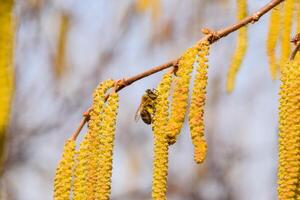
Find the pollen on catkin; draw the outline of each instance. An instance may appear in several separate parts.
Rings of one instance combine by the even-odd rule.
[[[6,130],[8,123],[10,114],[11,104],[13,93],[13,79],[14,75],[13,68],[13,58],[14,22],[12,11],[13,7],[13,0],[6,0],[1,2],[0,9],[0,24],[1,22],[0,31],[0,172],[2,169],[2,165],[4,150],[4,145]]]
[[[198,66],[196,74],[192,93],[190,110],[189,117],[189,125],[191,133],[191,136],[194,147],[194,160],[198,163],[202,163],[206,156],[207,146],[204,135],[204,109],[206,97],[207,78],[208,63],[207,65],[208,60],[207,57],[209,53],[209,42],[208,41],[200,43],[198,56],[197,58]]]
[[[100,161],[99,160],[98,176],[96,188],[96,199],[103,200],[109,200],[110,198],[111,187],[111,183],[113,155],[113,151],[115,135],[117,115],[118,111],[119,103],[119,97],[118,93],[114,92],[110,94],[108,99],[107,104],[104,108],[102,115],[103,115],[103,120],[101,126],[99,153],[99,157]]]
[[[293,13],[295,2],[294,0],[286,0],[283,5],[284,5],[283,11],[283,15],[281,23],[282,23],[282,28],[281,47],[280,66],[280,68],[284,66],[284,64],[288,61],[291,51],[291,44],[290,39],[291,41],[291,36],[293,20]]]
[[[247,49],[247,45],[248,35],[247,33],[248,29],[246,26],[239,29],[237,35],[238,33],[237,40],[237,45],[231,61],[227,75],[227,82],[226,89],[228,93],[232,92],[235,86],[236,77],[246,53]],[[237,19],[240,20],[246,17],[247,15],[247,0],[237,0]]]
[[[156,100],[156,110],[154,114],[152,128],[153,126],[154,142],[154,158],[153,167],[152,190],[152,199],[157,200],[162,200],[166,199],[167,184],[168,166],[168,149],[170,141],[166,134],[164,130],[165,130],[168,121],[169,115],[169,104],[168,100],[170,93],[171,86],[172,82],[173,72],[167,72],[163,77],[160,83],[157,88],[158,96]]]
[[[170,117],[169,121],[166,127],[166,131],[170,140],[175,142],[177,135],[179,135],[181,129],[185,118],[188,102],[189,88],[191,73],[193,70],[193,65],[195,61],[198,52],[197,48],[189,48],[183,55],[180,60],[178,64],[178,70],[174,79],[174,88],[172,96],[171,110]]]
[[[300,167],[300,103],[299,99],[300,93],[300,63],[295,61],[291,61],[282,67],[280,76],[281,82],[280,90],[279,123],[279,156],[278,179],[278,199],[283,200],[295,199],[298,192],[299,183]]]
[[[68,200],[72,197],[70,195],[71,193],[72,179],[72,175],[74,166],[75,146],[76,146],[75,141],[72,139],[68,139],[65,144],[62,157],[57,167],[54,182],[54,200]]]
[[[278,69],[278,65],[276,55],[276,47],[280,38],[280,29],[281,29],[279,21],[280,21],[281,17],[281,11],[282,13],[281,7],[282,9],[281,4],[270,11],[271,12],[270,17],[269,25],[269,29],[266,46],[267,48],[267,57],[268,55],[270,73],[273,80],[275,80],[277,75]]]

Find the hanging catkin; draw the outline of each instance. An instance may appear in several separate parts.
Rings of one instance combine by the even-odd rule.
[[[90,119],[88,125],[89,144],[88,147],[89,151],[88,170],[87,184],[88,194],[89,194],[88,198],[95,198],[96,194],[96,187],[98,176],[97,170],[98,171],[100,167],[99,158],[101,138],[101,134],[102,124],[107,122],[103,120],[104,114],[101,112],[104,112],[105,96],[107,90],[114,86],[114,80],[106,80],[99,85],[94,92],[93,97],[93,102],[92,109],[90,112]]]
[[[189,117],[189,123],[191,134],[192,141],[194,145],[194,158],[197,163],[202,163],[206,156],[207,146],[204,135],[204,110],[206,95],[207,78],[208,62],[207,56],[209,52],[209,41],[201,42],[199,46],[198,59],[197,57],[198,66],[193,88]]]
[[[300,89],[300,66],[299,62],[293,61],[289,61],[281,70],[281,85],[280,90],[279,125],[279,157],[278,180],[278,191],[279,199],[286,200],[295,199],[298,192],[297,189],[297,185],[299,185],[300,167],[300,122]]]
[[[3,0],[0,4],[0,47],[0,172],[2,169],[2,164],[4,152],[5,134],[9,119],[9,115],[11,106],[11,102],[13,94],[13,47],[14,29],[12,9],[13,9],[13,0]]]
[[[148,9],[152,10],[151,11],[152,16],[152,20],[157,20],[161,13],[161,4],[160,0],[137,0],[136,4],[137,10],[141,12],[145,12]]]
[[[96,188],[98,176],[98,172],[100,167],[99,159],[100,147],[100,134],[103,117],[102,113],[105,102],[105,95],[108,89],[114,86],[114,80],[106,80],[99,85],[95,90],[93,96],[93,103],[92,108],[90,112],[90,119],[88,125],[88,131],[81,144],[78,152],[77,161],[77,165],[75,170],[74,189],[74,199],[94,199],[96,195]]]
[[[176,136],[180,133],[185,117],[188,103],[189,87],[190,82],[191,74],[196,57],[198,52],[197,48],[189,48],[183,55],[180,60],[178,64],[178,70],[176,73],[174,89],[172,96],[172,98],[170,118],[166,128],[166,131],[171,141],[175,142]]]
[[[71,193],[72,177],[72,173],[74,166],[75,146],[76,145],[74,140],[72,139],[68,139],[65,144],[62,157],[57,167],[54,182],[54,200],[68,200],[72,197],[70,195]]]
[[[79,149],[76,153],[76,166],[74,174],[73,194],[73,199],[76,200],[83,200],[87,199],[87,167],[89,156],[88,141],[90,140],[86,137],[88,136],[86,134],[85,137],[81,143]]]
[[[276,55],[276,47],[280,37],[280,32],[281,26],[280,28],[280,23],[278,23],[281,19],[281,11],[282,13],[281,7],[282,9],[281,5],[280,5],[271,10],[269,25],[269,30],[267,40],[267,52],[269,63],[269,67],[272,79],[276,79],[276,77],[278,70],[278,66]]]
[[[248,40],[247,32],[248,30],[246,26],[244,26],[238,30],[237,43],[237,45],[231,61],[227,75],[227,83],[226,88],[228,93],[232,92],[235,86],[236,77],[241,65],[246,53],[247,47],[247,38]],[[237,19],[240,20],[246,17],[247,15],[247,0],[237,0]]]
[[[112,164],[113,158],[113,152],[115,133],[116,125],[116,121],[118,109],[119,101],[119,96],[117,92],[112,92],[109,97],[106,105],[103,111],[103,119],[101,127],[99,152],[98,156],[100,157],[100,161],[98,171],[98,176],[96,190],[96,199],[103,200],[109,200],[111,189]]]
[[[70,26],[70,16],[64,13],[63,13],[60,18],[60,24],[58,38],[57,44],[56,53],[54,60],[54,69],[56,77],[60,77],[65,72],[67,65],[66,58],[67,42],[68,34]]]
[[[300,3],[298,0],[296,7],[295,5],[297,11],[296,15],[297,14],[296,22],[297,26],[296,24],[297,27],[296,32],[298,35],[300,32]]]
[[[288,60],[291,53],[291,39],[292,35],[291,34],[292,30],[293,18],[293,13],[295,2],[294,0],[286,0],[284,3],[283,14],[282,21],[281,21],[283,28],[282,26],[283,32],[282,30],[281,45],[281,51],[280,64],[280,68],[284,66],[284,65]]]
[[[152,191],[152,199],[157,200],[162,200],[166,199],[167,184],[168,166],[168,155],[169,139],[164,131],[166,127],[168,121],[169,113],[169,105],[168,101],[172,80],[173,72],[167,72],[163,77],[160,83],[157,88],[158,95],[155,106],[157,111],[155,112],[152,127],[153,125],[154,141],[154,157],[153,168]]]

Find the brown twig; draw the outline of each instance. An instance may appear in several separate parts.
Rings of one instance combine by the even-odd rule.
[[[234,24],[218,31],[212,31],[208,29],[203,29],[203,33],[207,35],[204,37],[195,44],[197,45],[204,41],[209,41],[210,43],[211,44],[226,36],[251,23],[254,23],[258,21],[262,16],[275,7],[284,1],[285,0],[272,0],[271,2],[267,4],[263,7],[253,14]],[[117,92],[137,81],[144,78],[161,71],[174,66],[177,67],[178,61],[179,63],[180,58],[176,59],[168,62],[162,65],[157,66],[135,76],[126,79],[122,79],[122,81],[119,81],[118,84],[116,91]],[[83,127],[84,125],[88,120],[88,115],[84,115],[84,117],[80,123],[80,124],[76,131],[73,133],[72,138],[76,139],[79,133]],[[106,100],[108,97],[107,95]]]
[[[300,43],[299,41],[296,45],[296,46],[292,53],[290,57],[290,60],[294,60],[297,54],[300,50]]]

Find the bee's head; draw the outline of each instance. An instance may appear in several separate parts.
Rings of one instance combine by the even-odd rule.
[[[157,98],[157,93],[155,89],[148,89],[147,88],[146,93],[150,98],[154,100],[155,99]]]

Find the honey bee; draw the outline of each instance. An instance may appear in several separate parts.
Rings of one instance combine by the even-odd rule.
[[[138,121],[140,117],[142,119],[144,123],[149,124],[153,123],[152,122],[152,118],[155,111],[155,101],[157,97],[157,91],[154,89],[147,89],[141,99],[141,102],[137,111],[135,115],[135,120]]]

